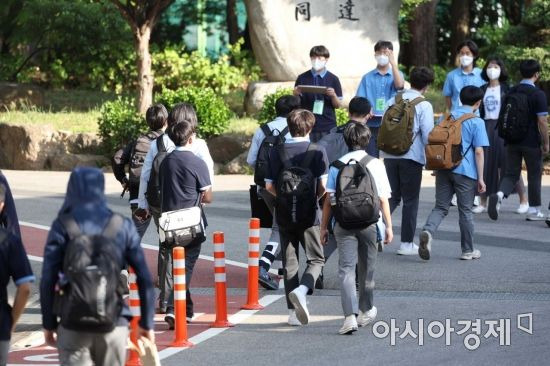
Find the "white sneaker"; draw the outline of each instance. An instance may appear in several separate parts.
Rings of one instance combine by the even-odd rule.
[[[462,260],[467,260],[478,259],[482,256],[481,255],[480,251],[476,249],[471,252],[465,253],[462,254],[460,258]]]
[[[296,312],[293,310],[289,310],[289,313],[288,324],[292,326],[300,326],[302,325],[296,316]]]
[[[485,206],[479,205],[472,209],[472,211],[474,214],[478,214],[483,213],[487,211],[487,208]]]
[[[360,327],[364,327],[373,322],[375,319],[377,315],[377,309],[374,305],[369,311],[365,312],[364,313],[360,311],[357,321],[357,322]]]
[[[300,323],[304,325],[308,324],[309,320],[309,312],[307,308],[306,300],[305,296],[298,288],[289,293],[289,301],[293,304],[295,311],[296,316]]]
[[[454,194],[451,200],[451,206],[457,206],[457,199],[456,194]]]
[[[415,244],[411,242],[407,243],[408,242],[403,243],[403,241],[400,246],[400,250],[399,248],[396,253],[399,255],[416,255],[418,252],[418,246]]]
[[[546,218],[544,214],[539,210],[538,209],[535,213],[529,214],[527,215],[526,220],[529,221],[544,221]]]
[[[527,204],[520,204],[516,211],[517,214],[525,214],[527,213],[529,209],[529,205]]]
[[[419,238],[419,245],[418,254],[421,258],[425,260],[429,260],[430,258],[431,251],[432,237],[431,233],[425,230],[420,233]]]
[[[480,204],[480,200],[479,196],[475,196],[474,199],[473,205],[475,206],[479,206]]]
[[[345,318],[344,323],[342,327],[340,328],[339,333],[339,334],[344,335],[348,334],[348,335],[358,330],[358,326],[356,318],[354,314],[351,315],[346,317]]]

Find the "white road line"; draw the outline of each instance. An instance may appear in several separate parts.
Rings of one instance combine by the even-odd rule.
[[[230,328],[211,328],[196,335],[190,338],[189,341],[195,345],[199,344],[223,332]],[[235,324],[239,324],[253,315],[260,310],[241,310],[228,318],[229,322]],[[169,347],[159,352],[159,356],[161,360],[174,355],[187,349],[188,348],[181,348]],[[259,300],[260,304],[265,307],[273,303],[283,297],[283,295],[266,295]]]

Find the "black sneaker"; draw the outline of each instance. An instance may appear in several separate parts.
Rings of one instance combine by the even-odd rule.
[[[174,330],[175,328],[175,317],[173,313],[167,313],[164,319],[167,324],[168,324],[169,328],[169,330]]]
[[[315,289],[324,289],[324,277],[322,272],[321,272],[318,277],[315,283]]]
[[[501,200],[497,194],[491,194],[488,199],[488,202],[487,209],[489,217],[493,220],[497,220],[498,218]]]
[[[545,221],[548,227],[550,227],[550,213],[549,213]]]
[[[258,279],[260,285],[264,288],[268,290],[278,290],[279,287],[278,284],[269,274],[263,267],[260,267],[260,273]]]

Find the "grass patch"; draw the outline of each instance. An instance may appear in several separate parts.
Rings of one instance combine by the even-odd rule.
[[[45,125],[50,125],[55,130],[60,130],[69,131],[75,133],[97,133],[98,129],[97,121],[100,115],[99,109],[91,110],[86,112],[70,111],[55,112],[51,111],[42,111],[38,109],[31,109],[23,111],[9,111],[0,113],[0,122],[4,122],[9,124],[32,125],[38,126]]]
[[[82,90],[78,89],[70,90],[51,90],[49,89],[44,91],[44,99],[45,105],[44,110],[55,112],[74,111],[84,112],[98,110],[104,102],[116,99],[116,94],[112,93],[90,90]]]
[[[226,133],[243,135],[248,136],[252,136],[259,125],[257,120],[249,117],[245,117],[243,118],[232,118]]]

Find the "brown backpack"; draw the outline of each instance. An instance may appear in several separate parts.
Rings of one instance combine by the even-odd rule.
[[[425,147],[426,157],[426,169],[431,170],[447,170],[456,168],[461,162],[464,156],[462,153],[462,138],[461,127],[463,122],[477,116],[471,113],[466,113],[456,120],[449,114],[446,115],[444,120],[438,125],[433,128],[428,137],[428,143]]]

